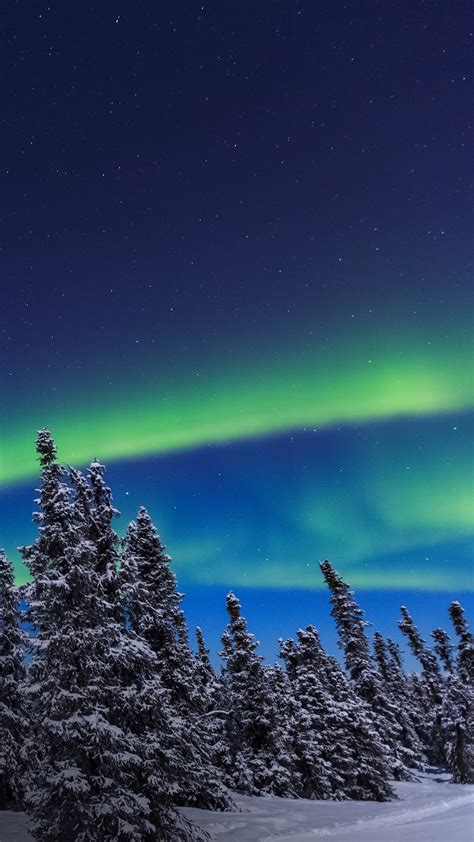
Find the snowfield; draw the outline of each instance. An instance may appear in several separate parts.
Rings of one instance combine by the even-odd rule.
[[[419,783],[394,783],[399,800],[385,803],[290,800],[273,797],[265,798],[237,797],[236,801],[243,812],[218,814],[195,809],[184,810],[187,816],[209,832],[212,839],[221,841],[252,842],[314,842],[318,839],[349,840],[364,842],[469,842],[474,839],[474,786],[453,785],[448,782],[450,776],[422,775]]]
[[[348,840],[355,842],[471,842],[474,838],[474,787],[449,784],[447,775],[422,775],[419,783],[394,783],[399,800],[385,803],[313,801],[283,799],[274,797],[260,798],[237,796],[236,801],[242,812],[220,813],[187,808],[183,812],[197,824],[209,832],[212,840],[239,842],[314,842],[318,839],[332,839],[336,842]],[[31,838],[27,831],[27,817],[23,814],[0,812],[0,842],[30,842]]]

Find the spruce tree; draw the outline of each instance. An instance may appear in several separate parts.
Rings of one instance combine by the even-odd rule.
[[[76,522],[81,522],[83,536],[93,543],[95,552],[95,561],[98,573],[102,580],[110,609],[118,621],[123,621],[123,611],[118,594],[119,584],[118,568],[120,563],[118,535],[113,528],[113,520],[120,514],[113,504],[111,489],[105,483],[105,467],[96,459],[90,463],[86,477],[77,469],[69,468],[68,474],[75,492],[74,505]]]
[[[400,629],[407,638],[412,652],[422,666],[423,672],[430,701],[436,705],[441,703],[440,671],[436,658],[431,650],[425,646],[425,642],[421,636],[419,631],[411,616],[405,606],[401,606],[402,619],[398,623]]]
[[[222,637],[224,666],[222,677],[225,701],[229,709],[226,723],[227,755],[224,759],[224,772],[231,787],[245,793],[254,795],[269,794],[284,796],[294,794],[293,767],[289,738],[285,730],[277,700],[270,690],[275,676],[268,677],[262,664],[262,658],[257,653],[258,643],[247,629],[246,621],[241,615],[240,603],[234,593],[229,593],[226,600],[229,623]]]
[[[125,535],[122,559],[122,590],[126,604],[127,620],[135,632],[148,642],[160,659],[160,674],[164,684],[170,692],[173,705],[177,707],[192,707],[195,697],[195,689],[193,679],[193,659],[189,645],[186,621],[181,605],[182,595],[177,590],[176,578],[170,567],[171,560],[164,547],[146,509],[141,506],[135,522],[131,522]]]
[[[300,792],[301,786],[294,741],[294,728],[295,702],[288,676],[279,664],[264,666],[264,679],[267,690],[267,705],[269,713],[269,719],[272,724],[273,745],[275,746],[275,754],[276,760],[272,758],[273,764],[269,771],[274,779],[273,788],[275,793],[285,796],[294,797]],[[291,777],[287,776],[290,770]]]
[[[374,658],[381,679],[384,685],[384,693],[389,699],[394,709],[398,711],[397,716],[399,728],[397,739],[403,748],[404,754],[404,762],[410,767],[417,767],[425,760],[423,745],[418,731],[419,715],[413,702],[410,706],[406,706],[407,690],[407,683],[403,668],[399,647],[390,640],[385,641],[380,632],[375,631],[373,640]]]
[[[195,658],[195,678],[200,700],[201,712],[201,726],[205,732],[205,743],[208,747],[209,755],[213,766],[224,783],[224,775],[222,771],[226,766],[228,758],[228,749],[226,735],[228,710],[223,683],[215,671],[210,660],[209,651],[205,644],[202,631],[199,627],[195,630],[198,649]]]
[[[197,626],[196,631],[197,652],[195,656],[196,671],[200,681],[201,687],[204,688],[211,686],[216,682],[216,675],[210,660],[210,651],[206,646],[201,628]]]
[[[56,450],[48,431],[41,431],[36,442],[42,467],[42,483],[40,491],[39,535],[35,544],[23,551],[33,577],[30,593],[31,616],[37,630],[34,655],[29,669],[31,710],[37,724],[41,761],[33,771],[28,799],[35,837],[43,842],[92,842],[96,840],[127,842],[192,839],[188,827],[181,823],[171,807],[168,754],[147,726],[151,711],[167,725],[164,690],[156,679],[156,661],[152,652],[126,634],[110,607],[107,574],[100,571],[100,546],[93,542],[68,485],[63,481],[64,472],[56,462]]]
[[[405,743],[405,735],[400,724],[398,708],[387,690],[370,654],[369,641],[365,629],[370,625],[364,618],[364,612],[359,607],[349,586],[335,570],[327,559],[319,565],[331,593],[332,611],[339,637],[339,645],[344,654],[345,665],[356,692],[372,709],[377,719],[377,725],[383,742],[387,748],[387,756],[391,765],[392,776],[401,780],[411,780],[414,776],[410,768],[414,766],[415,754],[415,746]]]
[[[450,643],[450,637],[444,629],[438,627],[432,631],[431,635],[435,642],[434,649],[442,666],[447,673],[452,673],[453,669],[453,659],[452,655],[454,647]]]
[[[459,640],[458,645],[457,668],[458,672],[463,674],[466,679],[474,680],[474,639],[464,614],[464,610],[458,601],[454,601],[451,605],[449,609],[450,616],[457,636]]]
[[[457,658],[448,679],[441,715],[445,750],[447,762],[455,783],[474,783],[474,653],[473,638],[464,615],[464,610],[459,602],[452,602],[449,611],[459,641]]]
[[[402,618],[398,624],[400,629],[407,638],[411,651],[422,667],[422,672],[418,684],[419,698],[422,710],[422,716],[425,732],[425,750],[430,762],[442,765],[445,761],[444,740],[442,732],[441,713],[441,707],[443,699],[444,683],[437,660],[431,649],[426,647],[425,643],[413,619],[405,606],[401,607]]]
[[[376,662],[378,670],[383,680],[388,685],[390,681],[390,670],[387,646],[381,633],[375,630],[373,644],[374,654],[374,658]]]
[[[232,800],[211,760],[211,752],[214,724],[208,715],[206,694],[202,690],[197,672],[197,665],[189,645],[187,625],[181,605],[182,596],[177,590],[176,579],[170,568],[170,558],[166,553],[146,508],[140,508],[137,519],[129,525],[124,541],[121,576],[121,591],[128,626],[138,638],[144,640],[156,656],[158,673],[161,682],[168,692],[173,712],[174,755],[175,763],[174,800],[175,804],[212,809],[227,809],[232,806]]]
[[[400,645],[388,637],[386,643],[386,648],[388,659],[388,665],[390,673],[393,677],[403,677],[405,674],[403,666],[403,662]]]
[[[11,809],[22,809],[23,805],[24,780],[26,761],[26,742],[29,724],[27,716],[23,684],[25,675],[24,660],[27,649],[27,636],[21,629],[21,616],[18,604],[19,594],[14,586],[13,569],[3,550],[0,550],[0,810]]]
[[[319,653],[315,646],[315,639],[308,626],[306,633],[298,632],[298,644],[292,639],[280,642],[280,656],[284,661],[291,690],[291,732],[296,760],[296,769],[298,776],[298,796],[311,799],[345,799],[344,784],[333,757],[335,746],[334,731],[330,726],[330,713],[332,698],[322,679],[319,661]],[[346,763],[343,756],[339,765]]]
[[[325,654],[316,629],[309,625],[305,630],[298,631],[298,641],[289,640],[281,644],[281,656],[286,664],[295,702],[295,743],[302,788],[300,796],[312,798],[387,800],[393,794],[388,782],[390,769],[386,761],[386,749],[377,732],[376,720],[372,711],[355,693],[336,660]]]

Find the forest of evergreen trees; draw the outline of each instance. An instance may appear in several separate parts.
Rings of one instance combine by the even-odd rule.
[[[36,437],[41,469],[35,544],[21,549],[32,579],[28,586],[15,588],[11,563],[0,553],[0,809],[28,810],[34,837],[45,842],[118,842],[199,840],[204,835],[176,809],[185,805],[223,811],[233,806],[233,792],[294,798],[387,800],[393,797],[390,779],[413,780],[426,763],[450,769],[454,783],[474,782],[473,729],[473,641],[460,603],[452,602],[449,611],[457,643],[441,627],[432,631],[433,645],[428,648],[406,608],[402,608],[399,626],[420,666],[420,672],[406,673],[398,644],[376,632],[370,641],[365,620],[351,590],[327,560],[320,567],[328,587],[345,668],[323,649],[314,625],[298,631],[295,639],[280,640],[281,665],[265,665],[233,592],[227,596],[228,625],[222,636],[221,672],[214,671],[201,630],[196,630],[197,646],[192,649],[174,573],[151,519],[143,507],[121,541],[112,527],[116,512],[101,464],[94,460],[86,473],[58,465],[55,443],[46,429]]]

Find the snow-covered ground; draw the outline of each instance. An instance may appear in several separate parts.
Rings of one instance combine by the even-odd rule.
[[[448,776],[425,775],[419,783],[395,783],[395,787],[400,800],[385,803],[363,802],[297,801],[285,799],[237,797],[238,806],[247,812],[220,814],[187,808],[184,812],[198,824],[210,832],[211,838],[223,842],[313,842],[320,838],[332,839],[336,842],[350,839],[354,842],[439,842],[474,842],[474,786],[461,786],[447,783]]]
[[[355,842],[474,842],[474,786],[459,786],[448,783],[447,776],[424,775],[419,783],[400,783],[394,784],[400,800],[381,804],[370,802],[325,802],[268,798],[236,797],[241,813],[215,813],[194,809],[183,811],[194,821],[209,832],[213,840],[239,842],[315,842],[320,838],[328,838],[336,842],[348,840]],[[29,842],[26,817],[22,814],[0,813],[0,842]]]

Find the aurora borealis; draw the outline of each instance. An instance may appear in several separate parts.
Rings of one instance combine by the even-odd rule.
[[[15,548],[32,537],[31,513],[37,467],[33,445],[36,428],[50,426],[64,462],[84,465],[95,456],[106,462],[123,529],[141,503],[148,507],[173,558],[181,587],[207,607],[209,628],[216,621],[210,604],[229,588],[246,589],[261,638],[276,637],[299,601],[306,605],[321,585],[315,562],[327,556],[363,593],[369,615],[409,590],[427,617],[444,592],[464,593],[472,589],[473,504],[472,409],[474,405],[471,238],[472,217],[468,186],[470,95],[467,4],[457,4],[456,13],[415,2],[374,13],[373,5],[266,3],[232,3],[175,5],[172,12],[140,3],[93,6],[73,20],[63,7],[9,5],[1,37],[6,96],[1,181],[7,211],[3,224],[2,393],[0,471],[1,540],[24,576]]]
[[[16,425],[6,439],[6,451],[2,466],[2,480],[28,479],[36,472],[28,431],[37,427],[41,412],[49,417],[57,435],[64,461],[82,463],[88,460],[93,445],[107,458],[113,459],[186,450],[211,443],[226,442],[317,426],[323,428],[348,423],[369,423],[391,418],[463,411],[470,407],[474,394],[469,368],[463,365],[464,347],[445,354],[441,363],[436,355],[440,350],[439,345],[423,359],[423,350],[410,347],[411,356],[405,360],[393,345],[389,350],[364,348],[358,353],[352,344],[350,361],[322,351],[300,353],[300,359],[285,359],[279,364],[266,365],[258,358],[209,376],[199,374],[200,382],[178,382],[177,386],[149,377],[149,384],[138,389],[132,385],[122,387],[124,396],[85,402],[83,394],[65,413],[59,408],[38,410],[18,429]],[[128,435],[122,436],[124,424]]]

